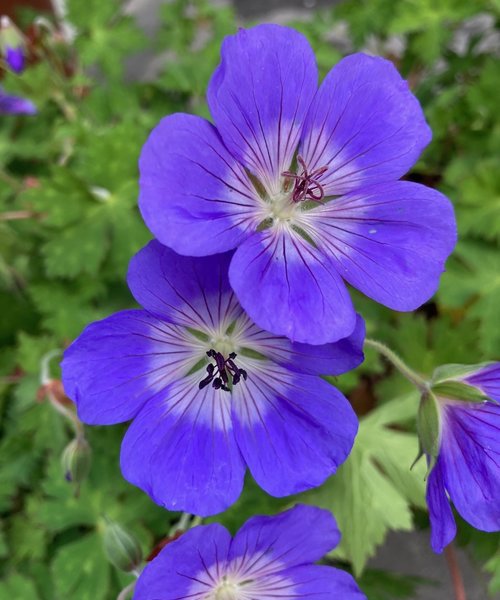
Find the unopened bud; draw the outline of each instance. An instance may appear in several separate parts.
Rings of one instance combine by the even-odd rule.
[[[24,43],[23,37],[21,33],[18,29],[7,16],[2,16],[0,19],[0,50],[11,70],[17,73],[21,73],[24,69],[25,62]]]
[[[438,456],[441,438],[441,411],[438,399],[430,392],[423,394],[419,407],[417,419],[417,428],[421,449],[428,457],[432,467]]]
[[[82,437],[77,437],[69,443],[63,452],[62,457],[62,465],[64,470],[64,474],[67,481],[79,484],[85,480],[90,470],[91,460],[91,449],[87,441]]]
[[[129,533],[121,526],[114,522],[107,522],[104,536],[104,546],[106,554],[111,563],[119,569],[128,572],[135,570],[141,565],[143,559],[141,547],[135,537]]]

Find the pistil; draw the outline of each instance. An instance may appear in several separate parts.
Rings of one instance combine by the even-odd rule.
[[[300,165],[302,169],[301,173],[294,173],[290,171],[283,172],[282,176],[294,180],[294,188],[292,192],[292,199],[294,203],[310,200],[316,202],[321,202],[324,196],[324,190],[318,179],[328,170],[327,166],[321,167],[309,173],[305,162],[301,155],[297,155],[297,161]]]

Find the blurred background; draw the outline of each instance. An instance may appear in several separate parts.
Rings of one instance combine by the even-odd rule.
[[[0,0],[0,14],[8,14],[14,22],[2,24],[15,32],[25,65],[15,70],[5,56],[0,63],[0,314],[0,600],[113,600],[134,578],[110,564],[103,543],[111,523],[118,523],[137,539],[146,557],[170,540],[181,516],[156,507],[148,497],[122,480],[117,459],[124,426],[83,429],[62,389],[58,364],[62,351],[87,323],[133,305],[124,280],[129,259],[150,237],[137,211],[137,157],[150,129],[165,115],[180,110],[209,117],[205,101],[206,84],[218,61],[221,40],[239,27],[264,22],[286,23],[302,31],[313,44],[322,77],[344,55],[360,50],[391,59],[417,94],[433,132],[433,140],[407,178],[446,192],[455,205],[460,237],[436,297],[414,314],[397,314],[356,295],[356,303],[366,319],[369,334],[388,343],[414,368],[427,375],[439,364],[500,359],[500,138],[499,99],[500,61],[499,0],[315,0],[130,0],[23,0]],[[409,471],[418,449],[414,421],[417,400],[407,383],[369,351],[366,362],[355,371],[336,379],[361,418],[360,433],[351,459],[321,488],[300,498],[331,508],[344,534],[341,546],[328,560],[352,571],[370,600],[454,598],[445,558],[432,554],[424,497],[424,465]],[[456,554],[469,600],[500,598],[500,535],[476,532],[460,520]],[[242,498],[227,512],[214,518],[234,530],[252,514],[277,512],[296,499],[271,499],[248,479]],[[7,94],[28,99],[37,107],[34,115],[2,114],[2,97]]]

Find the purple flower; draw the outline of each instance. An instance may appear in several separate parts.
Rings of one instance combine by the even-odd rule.
[[[25,64],[24,47],[23,35],[8,16],[0,16],[0,52],[4,57],[10,69],[16,73],[21,73],[24,69]]]
[[[303,343],[322,344],[343,338],[352,332],[357,318],[344,280],[377,301],[399,311],[413,310],[431,297],[435,291],[446,260],[457,240],[452,204],[437,191],[415,183],[397,180],[413,165],[432,136],[418,102],[391,62],[359,53],[340,61],[317,89],[318,74],[313,53],[306,39],[294,30],[275,25],[261,25],[226,38],[222,48],[222,62],[213,75],[208,90],[208,103],[216,126],[199,117],[179,113],[163,118],[144,146],[140,161],[140,208],[147,225],[160,241],[183,255],[204,256],[237,248],[229,268],[230,283],[250,318],[262,328]]]
[[[27,99],[6,94],[0,86],[0,115],[13,114],[26,114],[31,115],[36,114],[37,110],[33,103]]]
[[[233,538],[221,524],[199,526],[184,533],[179,539],[165,547],[161,552],[142,572],[136,584],[134,600],[272,600],[278,599],[353,600],[367,600],[350,575],[343,571],[332,567],[313,564],[336,546],[341,538],[332,513],[312,506],[298,505],[292,509],[275,516],[255,516],[248,520]]]
[[[13,48],[7,46],[5,57],[7,63],[13,72],[20,74],[24,69],[25,61],[24,53],[22,47]]]
[[[467,384],[475,387],[492,400],[500,403],[500,362],[483,365],[473,372],[467,374],[460,379]]]
[[[134,419],[124,439],[120,458],[124,476],[165,507],[208,516],[228,508],[240,494],[247,465],[258,484],[274,496],[285,496],[319,485],[347,458],[357,430],[357,419],[345,396],[317,375],[342,373],[361,363],[364,326],[360,318],[352,336],[335,344],[309,347],[268,333],[255,326],[241,308],[226,278],[230,254],[199,258],[182,257],[154,240],[132,259],[128,276],[129,288],[144,310],[126,310],[89,326],[65,353],[62,367],[65,391],[76,402],[80,419],[87,424],[111,424]]]
[[[441,422],[439,450],[436,462],[429,476],[427,490],[427,502],[429,507],[432,530],[431,544],[435,552],[440,552],[455,538],[456,526],[450,504],[451,500],[460,515],[475,528],[485,531],[500,531],[500,403],[500,363],[493,363],[456,380],[476,387],[491,400],[484,402],[463,402],[439,397]]]

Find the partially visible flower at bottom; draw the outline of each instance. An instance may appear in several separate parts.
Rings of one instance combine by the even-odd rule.
[[[0,86],[0,115],[11,114],[26,114],[31,115],[36,114],[37,110],[34,104],[30,100],[20,97],[7,94]]]
[[[448,379],[447,383],[463,383],[476,388],[489,399],[482,402],[469,402],[437,396],[440,419],[439,445],[435,463],[428,477],[427,495],[432,531],[431,544],[434,551],[440,553],[456,536],[456,524],[450,504],[452,502],[460,516],[477,529],[489,532],[500,530],[500,363],[493,363],[459,377]]]
[[[340,374],[362,363],[363,357],[364,324],[359,317],[353,335],[336,343],[314,346],[295,343],[257,328],[242,309],[228,282],[229,253],[200,258],[183,257],[153,240],[132,259],[128,276],[129,288],[144,310],[123,311],[89,326],[64,354],[63,379],[66,394],[76,402],[80,419],[87,424],[113,424],[134,419],[122,444],[121,465],[125,478],[147,492],[155,502],[171,510],[180,510],[204,516],[226,510],[240,494],[247,466],[257,483],[271,495],[286,496],[320,485],[348,457],[357,431],[357,418],[345,396],[317,375]]]
[[[258,600],[292,599],[296,600],[312,598],[316,600],[367,600],[349,573],[332,567],[312,564],[338,545],[341,536],[331,513],[313,506],[298,505],[292,509],[275,516],[255,516],[248,520],[232,539],[226,528],[218,524],[199,526],[183,534],[179,539],[165,547],[160,553],[144,570],[137,581],[134,600]]]

